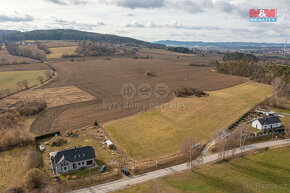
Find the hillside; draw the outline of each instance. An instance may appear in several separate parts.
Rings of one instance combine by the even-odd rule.
[[[55,29],[51,30],[37,30],[24,32],[16,31],[4,30],[0,30],[0,42],[11,41],[37,40],[71,40],[75,41],[82,40],[87,40],[103,42],[114,44],[129,46],[145,47],[156,48],[165,48],[165,46],[163,45],[151,43],[131,38],[118,36],[109,34],[104,34],[96,33],[65,29]]]
[[[246,42],[212,42],[192,41],[180,41],[166,40],[163,40],[154,42],[155,43],[162,44],[168,46],[181,47],[194,48],[192,47],[198,48],[217,49],[227,49],[231,50],[242,49],[255,49],[264,48],[262,49],[269,48],[283,48],[285,44],[281,43],[266,43]],[[290,46],[290,44],[287,44],[287,47]]]

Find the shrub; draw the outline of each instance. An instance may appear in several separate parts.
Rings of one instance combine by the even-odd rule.
[[[3,192],[5,193],[24,193],[24,192],[23,188],[17,185],[16,186],[12,186],[8,188]]]
[[[1,136],[0,143],[0,151],[3,150],[5,150],[14,147],[19,146],[23,146],[30,143],[31,145],[33,142],[30,136],[26,135],[26,134],[15,131],[14,132],[6,133],[2,138]]]
[[[7,111],[1,114],[0,115],[0,128],[6,129],[9,128],[14,128],[21,122],[21,118],[19,114],[20,113],[18,113],[14,111]]]
[[[26,187],[30,189],[37,188],[39,188],[43,183],[43,173],[41,172],[42,171],[36,168],[34,168],[29,170],[28,170],[25,175],[23,181],[23,182],[25,186]]]
[[[47,103],[43,100],[32,100],[34,101],[23,102],[19,102],[15,104],[16,106],[17,111],[21,114],[19,115],[30,116],[36,114],[37,114],[43,110],[47,107]]]
[[[95,120],[94,122],[94,126],[99,126],[98,121]]]
[[[67,143],[67,140],[63,138],[59,137],[55,137],[57,138],[53,138],[50,142],[50,143],[52,147],[55,146],[61,146]]]
[[[199,97],[206,96],[210,95],[202,91],[196,90],[198,89],[190,88],[181,88],[176,90],[175,89],[174,93],[176,97],[181,97],[194,96],[192,95]]]

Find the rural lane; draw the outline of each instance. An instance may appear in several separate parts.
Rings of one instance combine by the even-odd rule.
[[[94,186],[74,191],[71,193],[100,193],[109,192],[128,187],[140,183],[168,175],[183,171],[189,169],[188,165],[189,164],[186,163],[178,165],[146,173],[114,181],[107,183]],[[280,140],[267,142],[259,143],[248,145],[244,147],[243,152],[262,149],[264,148],[277,146],[282,145],[290,144],[290,139],[283,139],[285,140]],[[220,158],[218,154],[216,154],[218,153],[203,157],[203,161],[201,165],[203,165],[212,162],[218,161]],[[240,148],[236,148],[235,151],[231,150],[229,150],[225,153],[228,155],[232,155],[239,154],[240,152]]]

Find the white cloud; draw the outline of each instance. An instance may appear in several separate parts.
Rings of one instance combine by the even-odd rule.
[[[0,17],[1,29],[26,30],[59,28],[84,30],[101,33],[114,33],[150,41],[164,39],[168,39],[202,41],[247,41],[270,42],[280,42],[285,40],[285,37],[290,37],[289,14],[290,0],[257,0],[253,1],[243,0],[139,0],[42,0],[38,1],[34,0],[0,1],[0,2]],[[250,23],[248,19],[249,8],[275,8],[278,12],[278,21],[275,23]]]
[[[12,15],[8,15],[0,14],[0,22],[30,22],[34,20],[34,19],[31,15],[27,15],[27,14],[22,15],[17,12],[16,12]]]
[[[101,2],[104,2],[108,4],[113,4],[118,6],[132,9],[139,8],[146,8],[144,9],[153,8],[159,8],[164,6],[165,2],[165,0],[105,0]]]

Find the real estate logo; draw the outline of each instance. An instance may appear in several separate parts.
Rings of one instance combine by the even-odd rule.
[[[275,9],[250,9],[249,12],[249,21],[252,22],[276,22],[277,20],[277,10]]]

